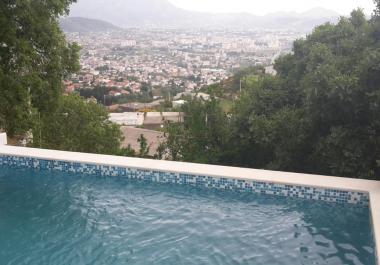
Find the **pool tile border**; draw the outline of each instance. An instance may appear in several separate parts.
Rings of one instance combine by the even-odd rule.
[[[40,170],[53,170],[71,173],[86,174],[100,176],[121,177],[152,182],[187,185],[205,188],[211,188],[221,190],[229,190],[239,192],[248,192],[262,194],[316,200],[344,204],[350,204],[368,206],[370,201],[368,192],[354,191],[313,187],[300,185],[282,184],[269,182],[239,179],[202,175],[169,172],[117,166],[82,163],[56,160],[52,160],[18,156],[0,155],[0,165],[20,168],[32,168]]]

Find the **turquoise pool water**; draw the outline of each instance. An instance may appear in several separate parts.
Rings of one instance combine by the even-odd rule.
[[[108,264],[112,265],[131,264],[187,265],[214,264],[290,265],[301,264],[354,264],[375,265],[374,245],[368,208],[346,205],[340,205],[297,199],[217,191],[180,186],[137,182],[114,178],[74,175],[56,172],[41,172],[29,170],[4,168],[0,167],[0,264],[56,265],[65,264]]]

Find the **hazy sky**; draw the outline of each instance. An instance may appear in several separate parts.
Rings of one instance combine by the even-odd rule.
[[[373,0],[168,0],[179,7],[191,10],[211,12],[249,12],[258,15],[263,15],[274,12],[283,11],[293,11],[302,12],[314,7],[322,7],[334,10],[343,15],[347,15],[355,8],[360,7],[364,8],[367,14],[371,14],[374,9],[374,5]]]

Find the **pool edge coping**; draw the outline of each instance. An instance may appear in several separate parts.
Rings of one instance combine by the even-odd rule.
[[[30,148],[0,145],[0,155],[37,158],[37,159],[54,160],[70,162],[133,168],[147,170],[203,175],[221,178],[247,180],[260,181],[281,184],[297,185],[329,189],[337,189],[351,191],[365,192],[369,194],[370,202],[371,215],[375,240],[377,264],[380,265],[379,254],[380,256],[380,181],[364,180],[306,174],[262,170],[232,167],[198,164],[179,162],[134,158],[72,152]]]

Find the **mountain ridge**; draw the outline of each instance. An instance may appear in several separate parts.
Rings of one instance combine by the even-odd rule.
[[[131,27],[158,27],[181,28],[205,28],[209,27],[238,28],[270,28],[302,30],[310,30],[317,25],[337,19],[340,15],[333,11],[321,8],[315,8],[303,13],[293,13],[289,14],[285,13],[281,15],[274,13],[263,16],[258,16],[248,13],[210,13],[190,11],[177,7],[166,0],[79,0],[78,3],[72,5],[70,15],[76,17],[81,17],[104,20],[120,27],[126,28]]]
[[[264,16],[271,17],[275,16],[278,17],[305,17],[322,18],[326,18],[337,17],[341,16],[340,14],[335,11],[331,10],[321,7],[315,7],[310,9],[303,12],[297,12],[293,11],[287,12],[279,12],[269,13]]]

